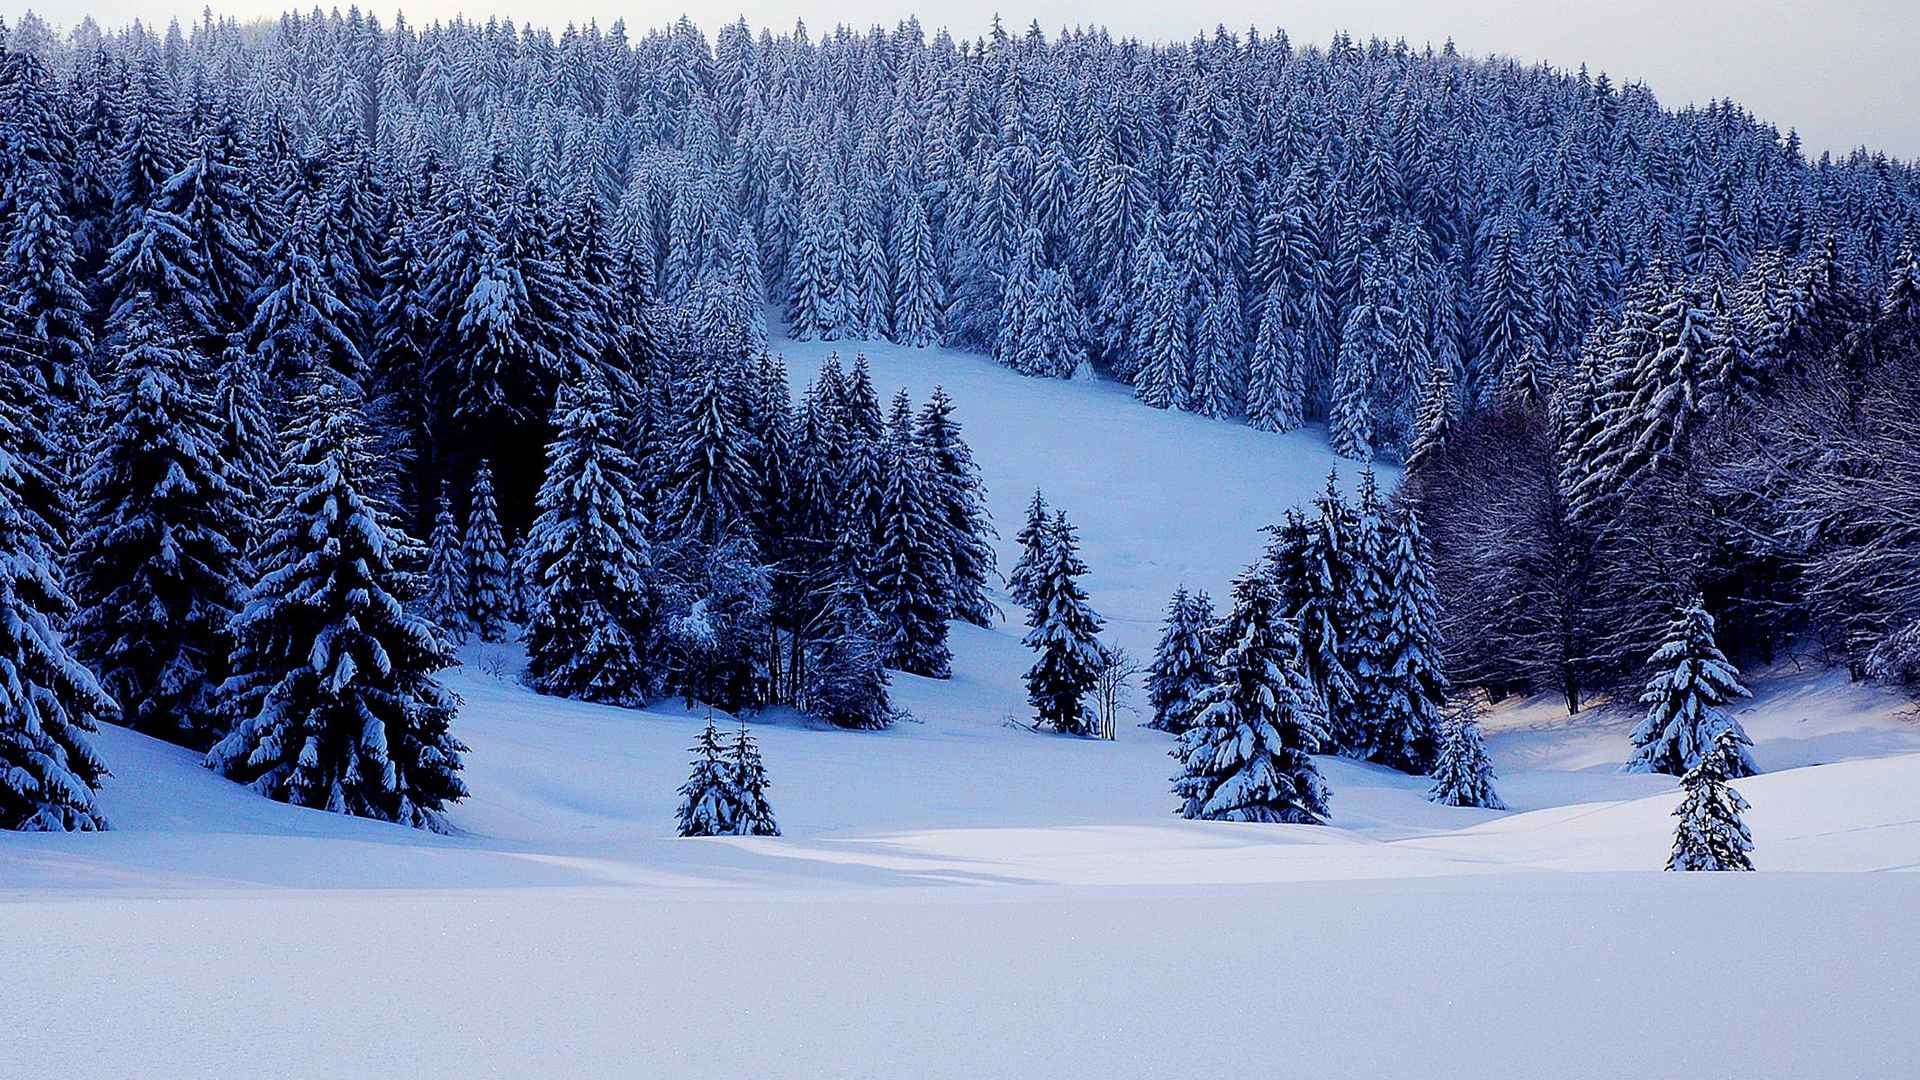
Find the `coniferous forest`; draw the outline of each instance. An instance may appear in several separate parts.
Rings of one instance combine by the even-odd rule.
[[[830,359],[806,386],[788,379],[780,338],[971,349],[1029,377],[1118,380],[1142,403],[1279,433],[1315,424],[1339,455],[1404,475],[1275,513],[1269,553],[1216,602],[1182,591],[1147,680],[1155,727],[1179,734],[1181,813],[1229,820],[1319,822],[1329,795],[1308,754],[1328,750],[1435,777],[1437,802],[1500,806],[1466,691],[1558,694],[1574,712],[1598,695],[1643,688],[1653,711],[1622,758],[1688,779],[1699,817],[1685,862],[1745,862],[1740,796],[1715,785],[1753,772],[1739,725],[1718,710],[1743,690],[1736,668],[1804,643],[1860,679],[1920,679],[1920,167],[1869,152],[1816,157],[1730,100],[1672,111],[1640,84],[1375,39],[1298,47],[1282,33],[1226,31],[1154,46],[1092,30],[930,34],[914,19],[870,30],[580,27],[383,20],[352,10],[183,27],[0,25],[0,827],[98,829],[96,724],[110,721],[204,752],[207,766],[276,800],[437,829],[465,789],[456,700],[439,679],[463,642],[524,637],[532,688],[614,706],[674,698],[736,712],[781,705],[848,729],[894,724],[888,672],[950,676],[949,625],[1002,619],[986,489],[954,401],[876,385],[865,358]],[[1116,667],[1069,519],[1037,494],[1006,584],[1026,613],[1034,726],[1089,736],[1104,723],[1091,698]],[[708,724],[681,814],[684,831],[777,834],[757,748]]]

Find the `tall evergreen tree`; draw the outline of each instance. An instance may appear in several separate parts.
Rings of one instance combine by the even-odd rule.
[[[491,465],[483,458],[476,467],[471,488],[462,552],[467,580],[467,621],[482,642],[500,642],[506,640],[511,604],[510,568],[506,541],[499,519]]]
[[[936,386],[918,418],[915,436],[930,465],[928,476],[951,571],[949,595],[952,617],[983,627],[990,624],[997,611],[986,595],[989,581],[997,576],[996,559],[990,539],[997,536],[985,503],[985,488],[970,449],[953,414],[953,402],[941,387]]]
[[[1025,523],[1015,538],[1021,549],[1021,555],[1007,578],[1009,594],[1015,603],[1032,610],[1035,603],[1040,575],[1044,573],[1049,557],[1049,543],[1051,535],[1051,522],[1048,505],[1042,492],[1037,488],[1028,508]]]
[[[429,554],[426,572],[426,589],[421,602],[421,611],[455,643],[463,641],[471,628],[469,619],[470,591],[460,529],[456,520],[444,480],[435,507],[435,515],[429,541]]]
[[[1715,622],[1697,597],[1681,607],[1669,625],[1666,638],[1647,663],[1653,673],[1640,700],[1649,707],[1647,715],[1630,735],[1634,751],[1626,766],[1627,771],[1685,775],[1726,736],[1725,776],[1735,778],[1753,775],[1759,771],[1746,747],[1753,745],[1738,721],[1724,710],[1727,704],[1748,694],[1735,669],[1715,643]]]
[[[82,606],[74,625],[75,651],[92,665],[133,729],[203,749],[220,733],[213,693],[224,677],[230,647],[226,623],[240,607],[248,522],[224,463],[202,362],[179,342],[149,299],[134,303],[112,337],[119,343],[105,409],[110,422],[94,444],[73,560],[75,590]]]
[[[951,674],[951,656],[947,643],[953,570],[945,524],[937,498],[938,491],[930,481],[932,466],[914,433],[910,403],[903,388],[896,399],[886,450],[886,477],[868,587],[881,628],[883,653],[888,666],[931,678],[944,678]]]
[[[406,577],[398,561],[415,545],[366,491],[376,472],[357,403],[329,380],[318,380],[293,403],[275,527],[261,557],[262,576],[235,622],[235,672],[222,690],[235,724],[207,755],[207,766],[278,801],[445,832],[446,805],[468,794],[460,772],[465,749],[450,731],[458,701],[434,676],[455,661],[451,646],[431,622],[408,612],[396,594]]]
[[[1328,793],[1309,754],[1323,741],[1312,692],[1299,670],[1297,642],[1273,583],[1265,575],[1249,572],[1235,582],[1233,609],[1215,633],[1220,651],[1214,665],[1214,682],[1198,697],[1198,712],[1172,752],[1183,767],[1172,788],[1183,803],[1178,812],[1189,819],[1314,824],[1323,823],[1328,815]]]
[[[677,437],[668,466],[669,506],[664,524],[668,535],[691,536],[711,545],[731,530],[745,529],[754,486],[751,465],[744,452],[747,433],[740,429],[720,367],[712,366],[699,379],[679,419]]]
[[[731,769],[737,807],[734,817],[733,831],[736,835],[779,836],[780,831],[766,793],[769,784],[761,753],[743,721],[731,746],[727,763]]]
[[[679,837],[695,837],[728,835],[733,834],[738,807],[735,790],[734,771],[727,760],[718,730],[710,713],[706,725],[690,752],[695,754],[689,778],[678,790],[682,798],[677,814]]]
[[[1148,698],[1153,714],[1148,726],[1178,735],[1191,727],[1199,708],[1199,695],[1214,683],[1212,653],[1208,639],[1214,618],[1210,599],[1204,591],[1190,593],[1182,585],[1169,602],[1161,636],[1147,675]]]
[[[1440,607],[1431,572],[1431,559],[1414,506],[1401,502],[1396,519],[1384,523],[1383,565],[1384,609],[1381,620],[1378,659],[1380,678],[1373,759],[1411,773],[1425,773],[1433,760],[1449,685],[1441,665]]]
[[[1750,806],[1744,798],[1725,783],[1741,766],[1745,752],[1733,731],[1724,728],[1682,779],[1685,797],[1672,815],[1680,819],[1666,869],[1672,871],[1752,871],[1752,837],[1741,816]]]
[[[1462,698],[1442,722],[1437,760],[1432,769],[1433,782],[1428,799],[1441,805],[1502,810],[1507,808],[1494,790],[1493,783],[1496,777],[1479,732],[1475,710],[1469,699]]]
[[[1036,710],[1038,721],[1064,734],[1089,735],[1095,731],[1095,719],[1084,701],[1096,682],[1106,652],[1097,637],[1104,624],[1091,607],[1078,581],[1088,570],[1079,557],[1076,533],[1062,512],[1055,512],[1046,541],[1046,560],[1035,576],[1033,602],[1024,643],[1040,655],[1026,676],[1029,700]]]

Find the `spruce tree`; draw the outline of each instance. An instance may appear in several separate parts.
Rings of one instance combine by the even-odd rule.
[[[923,200],[910,195],[904,212],[897,219],[894,246],[895,270],[892,295],[893,341],[913,347],[926,347],[943,343],[944,310],[946,298],[935,254],[935,240],[928,221]]]
[[[1211,602],[1204,590],[1190,594],[1182,585],[1169,602],[1161,636],[1147,675],[1148,698],[1153,714],[1147,726],[1179,735],[1190,727],[1198,711],[1198,696],[1214,682],[1211,650],[1208,639],[1214,617]]]
[[[1442,722],[1437,760],[1432,769],[1433,782],[1428,799],[1441,805],[1502,810],[1507,809],[1492,786],[1496,777],[1479,731],[1475,710],[1470,700],[1463,697]]]
[[[1048,512],[1049,508],[1042,492],[1037,488],[1028,508],[1025,523],[1015,538],[1022,552],[1007,579],[1010,598],[1021,607],[1030,609],[1034,606],[1038,579],[1048,559],[1048,543],[1051,532],[1051,520]]]
[[[1347,638],[1357,618],[1355,552],[1358,528],[1352,509],[1338,491],[1336,474],[1330,472],[1325,492],[1316,500],[1317,516],[1306,524],[1297,558],[1288,565],[1297,579],[1281,581],[1282,594],[1295,604],[1301,642],[1301,667],[1316,692],[1331,751],[1367,746],[1367,718],[1364,700],[1350,664],[1352,657]]]
[[[24,173],[17,182],[13,223],[0,259],[0,335],[9,332],[34,346],[33,370],[22,372],[54,401],[84,402],[91,382],[86,365],[95,348],[90,326],[92,310],[84,295],[71,219],[65,213],[57,170],[50,164],[23,161]],[[7,356],[7,363],[20,363],[23,357]]]
[[[738,807],[735,795],[735,773],[726,758],[718,730],[710,712],[706,724],[695,745],[689,749],[694,755],[689,778],[679,789],[682,800],[677,813],[678,835],[682,837],[702,837],[733,834]]]
[[[505,538],[499,520],[491,467],[488,460],[481,459],[474,472],[462,550],[467,580],[467,621],[481,642],[498,643],[506,640],[510,615],[510,569]]]
[[[896,716],[888,698],[889,680],[876,639],[876,624],[859,590],[852,582],[838,582],[827,586],[828,595],[807,637],[805,673],[799,696],[799,707],[808,715],[840,727],[861,730],[878,730],[890,726]]]
[[[543,693],[626,706],[642,705],[658,688],[646,658],[652,632],[648,592],[651,558],[635,477],[637,467],[621,445],[615,417],[596,379],[564,390],[530,537],[537,599],[527,637],[529,684]]]
[[[397,559],[416,546],[366,491],[376,472],[358,403],[329,379],[317,380],[293,402],[275,526],[261,556],[261,577],[234,623],[234,673],[222,690],[235,724],[207,755],[206,765],[270,798],[298,805],[445,832],[446,805],[468,794],[460,773],[464,748],[450,732],[458,701],[434,676],[455,662],[452,647],[433,623],[407,611],[396,593],[407,581]]]
[[[997,536],[985,503],[986,492],[971,450],[962,437],[959,423],[953,418],[953,403],[941,387],[936,386],[917,420],[916,437],[930,464],[928,480],[934,490],[933,497],[944,533],[948,561],[952,568],[949,598],[953,617],[985,628],[998,612],[986,595],[989,580],[997,576],[996,559],[990,539]]]
[[[1670,871],[1752,871],[1752,837],[1741,816],[1750,806],[1738,792],[1725,783],[1741,765],[1745,752],[1732,729],[1722,729],[1712,744],[1681,780],[1686,795],[1672,815],[1680,819],[1666,869]]]
[[[1078,581],[1088,570],[1079,557],[1076,534],[1063,512],[1056,512],[1046,539],[1046,560],[1035,573],[1032,604],[1024,644],[1040,655],[1025,677],[1030,703],[1035,707],[1038,721],[1064,734],[1089,735],[1095,732],[1094,718],[1084,699],[1094,686],[1106,652],[1097,637],[1104,624],[1091,607]]]
[[[728,762],[732,772],[732,781],[736,804],[732,831],[735,835],[780,836],[780,831],[766,793],[769,784],[761,754],[746,724],[742,722],[730,750]]]
[[[1747,748],[1753,745],[1738,721],[1723,708],[1737,698],[1749,696],[1736,670],[1716,645],[1714,620],[1697,597],[1682,606],[1669,625],[1665,640],[1648,661],[1653,673],[1640,700],[1649,707],[1648,714],[1630,735],[1634,750],[1625,771],[1686,775],[1726,736],[1723,766],[1725,777],[1739,778],[1759,772]]]
[[[1183,801],[1178,813],[1190,819],[1311,824],[1323,823],[1328,815],[1328,793],[1310,756],[1323,740],[1312,693],[1297,665],[1298,644],[1273,583],[1263,574],[1248,572],[1235,582],[1233,609],[1215,633],[1220,652],[1214,663],[1214,682],[1197,698],[1198,713],[1171,753],[1182,763],[1182,773],[1173,781],[1173,793]]]
[[[0,830],[69,831],[105,829],[108,823],[95,803],[95,791],[108,771],[91,742],[99,718],[113,718],[116,708],[93,674],[68,651],[60,628],[75,612],[61,584],[57,553],[48,544],[56,529],[28,505],[26,490],[46,485],[35,454],[24,452],[33,434],[29,426],[45,420],[28,414],[19,395],[0,394]]]
[[[873,608],[881,623],[883,656],[890,667],[935,679],[950,675],[951,655],[946,644],[952,572],[946,529],[930,478],[932,467],[912,431],[910,406],[904,388],[896,399],[885,455],[886,473],[876,545],[871,557],[868,587]]]
[[[220,734],[213,693],[224,677],[228,652],[227,622],[241,605],[249,523],[220,456],[219,436],[201,360],[181,344],[148,299],[131,304],[115,332],[114,374],[104,405],[109,424],[93,446],[73,560],[75,593],[82,607],[73,626],[75,651],[93,667],[130,728],[202,749]]]
[[[677,438],[668,463],[669,504],[664,525],[665,535],[693,537],[704,543],[713,544],[730,531],[746,528],[754,487],[751,463],[745,454],[747,434],[741,430],[719,365],[713,365],[702,375],[679,418]]]
[[[448,638],[455,643],[463,641],[471,627],[469,619],[470,593],[461,535],[452,507],[446,484],[443,480],[435,506],[435,516],[430,536],[425,591],[421,603],[422,613],[443,630]]]
[[[1441,730],[1440,714],[1449,688],[1441,663],[1440,604],[1432,577],[1430,554],[1421,531],[1418,512],[1410,502],[1401,501],[1396,519],[1388,523],[1384,547],[1385,608],[1378,656],[1381,695],[1374,724],[1376,736],[1373,759],[1410,773],[1424,773],[1433,759],[1436,740]]]
[[[1305,392],[1302,368],[1302,353],[1297,332],[1287,324],[1288,315],[1283,294],[1277,286],[1269,291],[1261,307],[1261,322],[1249,362],[1249,379],[1246,408],[1249,424],[1258,430],[1284,432],[1300,428],[1305,422]]]

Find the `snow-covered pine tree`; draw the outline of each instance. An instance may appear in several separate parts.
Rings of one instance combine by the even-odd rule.
[[[689,779],[678,789],[682,799],[677,813],[678,835],[684,838],[732,835],[738,808],[732,769],[726,759],[719,732],[709,712],[706,725],[690,752],[694,754]]]
[[[808,715],[843,728],[878,731],[891,725],[895,714],[887,696],[889,681],[875,637],[874,619],[866,607],[859,588],[850,582],[829,583],[822,610],[808,636],[806,668],[798,705]]]
[[[1502,810],[1507,809],[1492,785],[1496,777],[1479,731],[1475,709],[1470,700],[1462,696],[1441,724],[1438,755],[1432,770],[1433,782],[1428,798],[1441,805]]]
[[[452,507],[446,482],[443,481],[435,506],[435,516],[429,542],[429,555],[426,573],[426,590],[421,601],[421,612],[442,629],[451,641],[462,642],[471,628],[469,617],[469,588],[461,535]]]
[[[895,269],[893,284],[893,341],[913,347],[924,347],[941,344],[944,339],[943,325],[946,297],[935,253],[935,242],[922,198],[909,194],[904,212],[896,220],[894,249]]]
[[[1175,269],[1156,244],[1149,251],[1134,287],[1142,308],[1133,325],[1134,392],[1138,399],[1154,408],[1187,408],[1190,377],[1186,313]],[[1143,243],[1154,243],[1151,234]]]
[[[1386,663],[1389,609],[1391,601],[1387,548],[1390,528],[1372,467],[1363,465],[1351,519],[1349,614],[1343,626],[1342,652],[1356,689],[1359,712],[1355,722],[1345,725],[1339,753],[1396,764],[1410,750],[1409,746],[1383,747],[1381,725],[1393,690],[1388,681]]]
[[[910,402],[903,388],[896,397],[884,455],[886,469],[875,548],[868,563],[871,578],[866,585],[881,628],[882,653],[888,666],[927,677],[946,678],[951,674],[951,655],[947,645],[952,569],[945,526],[929,477],[932,467],[914,434]]]
[[[659,690],[646,658],[652,633],[648,592],[651,556],[635,478],[637,467],[621,445],[616,420],[597,378],[578,386],[563,385],[546,471],[529,540],[538,595],[527,636],[529,684],[544,693],[624,706],[640,705]]]
[[[1392,338],[1380,309],[1370,298],[1354,306],[1346,319],[1335,364],[1334,396],[1328,418],[1329,438],[1334,451],[1342,456],[1363,462],[1373,460],[1376,451],[1377,429],[1374,394],[1378,365],[1392,347]]]
[[[1183,801],[1177,812],[1190,819],[1311,824],[1323,823],[1328,815],[1328,792],[1309,754],[1324,741],[1311,689],[1298,668],[1298,644],[1273,582],[1264,574],[1248,571],[1235,582],[1233,609],[1215,632],[1219,653],[1214,664],[1214,682],[1199,696],[1196,716],[1171,752],[1182,764],[1182,774],[1173,780],[1173,793]]]
[[[1723,765],[1725,776],[1738,779],[1759,772],[1747,748],[1752,745],[1739,722],[1724,707],[1737,698],[1749,696],[1737,672],[1715,643],[1715,622],[1698,596],[1683,605],[1670,623],[1664,642],[1647,662],[1653,673],[1640,700],[1650,711],[1630,735],[1634,751],[1625,768],[1628,772],[1653,772],[1684,776],[1727,734],[1728,744]]]
[[[1432,762],[1449,684],[1441,667],[1439,623],[1440,606],[1431,571],[1431,559],[1414,505],[1401,500],[1394,519],[1384,523],[1384,584],[1386,601],[1378,658],[1381,680],[1375,725],[1376,739],[1373,759],[1411,773],[1424,773]]]
[[[491,465],[487,459],[481,459],[475,469],[462,548],[467,578],[467,622],[480,641],[494,643],[506,641],[510,614],[510,570],[506,541],[499,519]]]
[[[43,466],[26,449],[32,433],[27,425],[45,421],[26,412],[24,395],[0,392],[0,829],[42,831],[99,830],[108,826],[95,801],[95,791],[108,772],[90,740],[98,719],[113,717],[116,707],[89,669],[69,653],[60,628],[75,612],[61,585],[57,555],[49,543],[57,530],[30,507],[24,492],[46,486],[46,477],[32,475]],[[8,377],[0,375],[0,389],[7,389]]]
[[[1028,508],[1025,524],[1015,537],[1022,553],[1007,578],[1009,596],[1016,604],[1029,609],[1033,609],[1037,588],[1037,580],[1047,561],[1051,522],[1048,505],[1042,492],[1037,488]]]
[[[1406,462],[1406,473],[1415,475],[1439,452],[1447,446],[1459,418],[1459,408],[1450,364],[1437,361],[1431,366],[1421,392],[1421,398],[1415,422],[1414,438]]]
[[[1214,618],[1211,602],[1205,591],[1190,593],[1181,585],[1170,600],[1163,630],[1147,675],[1147,692],[1153,715],[1147,726],[1179,735],[1191,726],[1198,710],[1198,697],[1213,681],[1212,651],[1208,639]]]
[[[234,621],[234,674],[221,689],[235,724],[206,756],[207,766],[278,801],[444,832],[446,805],[468,794],[460,773],[465,748],[450,732],[458,701],[434,676],[454,662],[453,649],[433,622],[407,611],[396,591],[406,577],[395,556],[414,545],[366,489],[376,473],[358,402],[325,376],[316,380],[291,403],[287,463],[280,474],[277,520],[259,559],[262,576]]]
[[[113,329],[113,377],[103,405],[107,426],[93,444],[72,564],[74,593],[82,607],[73,625],[74,650],[94,668],[130,728],[197,748],[205,748],[221,733],[213,693],[224,677],[229,653],[228,621],[240,607],[250,522],[221,460],[218,433],[201,359],[182,345],[150,298],[136,298]]]
[[[988,582],[997,576],[996,559],[990,539],[997,535],[985,502],[986,491],[970,448],[953,416],[954,404],[941,387],[936,386],[917,420],[916,437],[930,464],[929,482],[934,486],[934,499],[944,527],[948,558],[952,566],[950,589],[951,616],[978,626],[988,626],[998,612],[986,595]]]
[[[1666,869],[1670,871],[1754,871],[1750,855],[1753,846],[1751,835],[1741,816],[1750,807],[1745,799],[1725,782],[1735,774],[1745,753],[1734,731],[1724,728],[1682,779],[1685,797],[1672,815],[1680,819]]]
[[[1040,655],[1025,677],[1029,700],[1036,710],[1038,721],[1064,734],[1093,735],[1094,719],[1084,700],[1096,683],[1105,650],[1098,637],[1103,625],[1078,582],[1088,569],[1079,557],[1076,533],[1063,512],[1056,512],[1047,534],[1044,561],[1037,569],[1033,584],[1033,597],[1024,644]]]
[[[217,455],[235,492],[245,520],[242,554],[250,559],[260,543],[270,515],[274,481],[280,467],[279,435],[271,418],[265,382],[258,361],[239,344],[236,337],[223,354],[213,375],[212,406],[214,414]],[[250,584],[253,569],[249,566],[243,588]]]
[[[742,722],[730,750],[727,764],[731,768],[736,804],[732,830],[735,835],[780,836],[780,831],[767,795],[769,783],[761,754],[746,724]]]
[[[730,390],[717,363],[699,377],[677,423],[677,438],[668,463],[669,504],[662,534],[673,536],[689,536],[711,546],[730,531],[746,529],[755,483],[745,444],[747,437],[731,408]]]
[[[1284,432],[1297,429],[1305,423],[1305,395],[1301,349],[1297,333],[1288,323],[1285,296],[1277,285],[1268,291],[1261,307],[1260,324],[1249,363],[1249,383],[1247,391],[1247,413],[1249,425],[1259,430]]]
[[[0,334],[8,331],[36,345],[36,370],[22,372],[55,402],[84,402],[91,384],[86,365],[95,348],[91,327],[92,308],[85,298],[73,236],[73,225],[65,210],[58,171],[53,164],[25,159],[13,193],[14,219],[4,249],[0,251]],[[19,356],[7,356],[7,362],[27,367]]]
[[[1337,489],[1337,474],[1330,472],[1325,492],[1315,502],[1318,513],[1308,524],[1293,567],[1298,581],[1281,581],[1282,594],[1298,604],[1296,611],[1301,642],[1301,669],[1317,693],[1323,725],[1329,740],[1325,749],[1336,752],[1366,744],[1366,707],[1351,667],[1347,636],[1356,617],[1355,570],[1357,525],[1352,509]]]

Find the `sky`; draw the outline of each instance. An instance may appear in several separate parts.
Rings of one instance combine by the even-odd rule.
[[[1499,54],[1568,67],[1584,62],[1618,81],[1643,80],[1670,107],[1730,96],[1766,121],[1799,130],[1809,151],[1844,151],[1862,145],[1910,159],[1920,154],[1920,0],[1608,0],[1601,4],[1560,0],[1218,0],[1202,5],[1149,0],[1023,0],[740,0],[708,6],[680,0],[408,0],[403,4],[375,0],[364,7],[387,19],[396,7],[417,23],[461,13],[477,17],[497,14],[554,26],[596,18],[603,27],[622,16],[633,29],[671,21],[685,11],[708,32],[742,14],[754,26],[788,28],[797,16],[816,34],[840,21],[856,27],[893,23],[913,12],[930,31],[943,27],[964,38],[983,34],[995,10],[1015,29],[1036,18],[1050,34],[1062,26],[1101,23],[1117,34],[1149,40],[1185,39],[1215,26],[1285,28],[1297,43],[1324,43],[1338,30],[1437,45],[1451,35],[1464,53]],[[103,25],[197,17],[205,0],[0,0],[0,13],[12,21],[29,9],[62,28],[89,14]],[[215,12],[240,17],[275,15],[289,6],[311,8],[314,0],[223,0]]]

